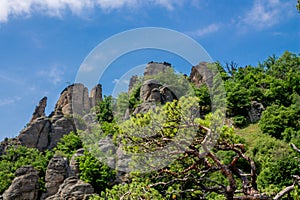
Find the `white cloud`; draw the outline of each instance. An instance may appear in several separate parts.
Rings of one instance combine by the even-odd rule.
[[[164,7],[169,10],[173,10],[175,6],[182,5],[185,0],[152,0],[148,1],[142,0],[0,0],[0,22],[7,22],[10,17],[20,17],[29,16],[33,13],[40,13],[52,16],[58,17],[62,17],[64,13],[68,10],[74,14],[78,15],[82,14],[84,10],[88,9],[99,8],[106,11],[117,9],[124,7],[139,7],[145,5],[156,5]]]
[[[47,80],[54,84],[58,84],[59,83],[63,80],[64,71],[62,68],[54,67],[53,67],[49,70],[51,71],[39,71],[38,74],[40,76],[44,76],[48,79]]]
[[[274,25],[279,23],[282,21],[287,19],[291,14],[291,10],[295,9],[294,3],[293,5],[290,1],[270,0],[255,0],[253,5],[251,9],[242,17],[241,24],[244,25],[252,27],[260,30],[274,26]]]
[[[212,24],[211,24],[206,27],[196,30],[196,31],[188,32],[186,33],[194,36],[196,36],[200,37],[216,32],[220,29],[220,25],[218,24],[214,24],[216,23]]]
[[[130,81],[130,80],[125,79],[119,80],[121,79],[115,79],[111,82],[114,84],[127,84],[128,85]]]
[[[80,67],[80,71],[85,72],[90,72],[94,70],[94,67],[91,65],[89,65],[85,63]]]
[[[19,97],[12,97],[14,98],[10,98],[0,99],[0,106],[4,106],[15,103],[17,101],[21,100],[21,98]]]

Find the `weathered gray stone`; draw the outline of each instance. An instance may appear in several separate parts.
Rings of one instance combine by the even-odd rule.
[[[54,148],[63,136],[70,133],[71,131],[76,132],[76,126],[75,126],[73,118],[69,117],[63,117],[52,123],[51,133],[50,131],[49,134],[50,142],[48,148],[49,149],[50,149]]]
[[[68,176],[69,167],[68,164],[67,159],[61,156],[54,156],[50,161],[47,168],[45,178],[46,185],[45,183],[46,191],[47,192],[43,194],[42,199],[44,199],[57,193],[59,187]]]
[[[156,80],[152,79],[145,81],[141,87],[140,92],[140,98],[144,101],[149,101],[150,95],[151,95],[151,91],[155,88],[159,89],[158,88],[162,85]]]
[[[90,106],[91,108],[95,106],[101,101],[102,101],[102,86],[99,84],[98,84],[91,90],[90,95]]]
[[[160,73],[164,73],[167,69],[171,67],[171,64],[166,62],[161,63],[155,62],[149,62],[146,66],[144,73],[144,78],[148,79],[147,78],[147,76],[151,76],[156,75]]]
[[[32,117],[30,121],[31,122],[38,118],[43,117],[45,117],[45,110],[47,103],[47,97],[43,97],[40,101],[38,105],[39,106],[36,106],[35,110]]]
[[[249,118],[252,123],[257,122],[259,120],[260,120],[262,113],[265,109],[263,105],[260,103],[256,101],[252,101],[251,104],[250,108],[248,110],[248,114]]]
[[[39,186],[38,179],[39,178],[38,173],[32,166],[26,166],[19,168],[16,172],[16,176],[12,182],[12,183],[8,189],[3,193],[3,199],[6,200],[34,200],[38,199],[38,190]]]
[[[79,164],[77,160],[77,158],[84,155],[84,149],[82,148],[80,149],[78,149],[74,155],[72,157],[69,163],[69,176],[74,176],[78,178],[79,178],[79,172],[80,174],[79,168]]]
[[[207,85],[212,86],[212,81],[213,75],[212,71],[210,71],[207,67],[208,63],[206,62],[202,62],[197,65],[192,67],[190,75],[190,81],[196,85],[198,87],[204,84],[209,84]]]
[[[132,76],[129,82],[128,91],[128,92],[132,92],[130,91],[132,90],[134,85],[138,82],[138,77],[139,76],[136,75]]]
[[[68,199],[77,200],[87,200],[93,193],[94,195],[94,190],[92,186],[88,183],[86,183],[80,180],[75,177],[70,177],[66,179],[65,180],[60,186],[58,192],[54,195],[47,198],[45,199],[48,200],[64,200]]]
[[[49,119],[45,117],[40,117],[40,118],[33,120],[26,128],[22,130],[17,138],[20,142],[23,145],[32,148],[37,148],[41,151],[47,149],[49,141],[48,140],[48,135],[50,131],[51,127],[51,125]]]

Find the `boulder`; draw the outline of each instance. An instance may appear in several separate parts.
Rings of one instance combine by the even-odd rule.
[[[44,199],[57,193],[59,187],[68,176],[69,167],[68,164],[67,159],[61,156],[54,156],[50,161],[47,167],[45,178],[45,182],[46,182],[45,186],[46,188],[46,192],[42,195],[42,199]]]
[[[48,200],[64,200],[68,199],[77,200],[87,200],[91,196],[94,194],[94,190],[92,186],[88,183],[86,183],[80,180],[73,176],[66,179],[65,180],[60,186],[57,193],[54,195],[47,198],[45,199]]]
[[[256,101],[252,101],[249,109],[248,110],[248,114],[249,118],[252,123],[257,122],[259,120],[260,120],[262,113],[265,109],[263,105],[260,103]]]
[[[38,172],[31,166],[25,166],[18,169],[17,170],[15,174],[16,176],[12,182],[12,183],[8,189],[3,193],[3,199],[6,200],[37,200],[38,198],[38,191],[39,185],[38,178],[39,180]]]
[[[69,165],[69,176],[74,176],[78,178],[79,178],[79,172],[80,174],[79,168],[79,164],[77,160],[77,158],[84,155],[84,149],[82,148],[80,149],[78,149],[75,154],[74,154],[70,160]]]
[[[149,80],[144,81],[143,85],[141,86],[140,93],[140,100],[141,98],[144,102],[146,101],[150,101],[151,92],[156,88],[157,90],[161,85],[157,80],[151,79]]]
[[[209,84],[210,87],[212,84],[213,73],[207,67],[208,63],[206,62],[202,62],[197,65],[192,67],[189,79],[193,83],[198,87],[199,87],[204,84]]]

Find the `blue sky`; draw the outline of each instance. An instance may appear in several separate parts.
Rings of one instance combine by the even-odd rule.
[[[175,30],[188,35],[204,47],[213,59],[223,63],[234,61],[240,66],[255,65],[259,62],[274,54],[279,56],[286,50],[299,54],[300,41],[300,15],[295,8],[296,0],[229,0],[225,1],[213,0],[85,0],[0,0],[0,120],[0,139],[16,136],[29,120],[35,107],[40,99],[44,96],[48,97],[47,115],[52,111],[61,91],[70,83],[74,82],[79,67],[91,50],[104,40],[115,34],[131,29],[145,27],[161,27]],[[108,78],[101,80],[105,94],[111,94],[113,87],[122,75],[119,69],[128,69],[149,61],[167,61],[172,63],[178,71],[189,73],[191,67],[185,61],[169,53],[150,50],[124,55],[112,65],[106,73]]]

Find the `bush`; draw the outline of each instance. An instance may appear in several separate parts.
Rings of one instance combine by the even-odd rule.
[[[115,177],[115,171],[106,165],[99,162],[91,153],[87,152],[85,152],[83,156],[78,157],[80,174],[80,179],[86,182],[91,184],[95,189],[96,192],[100,192],[112,186],[112,182],[114,181]]]
[[[240,127],[244,127],[247,123],[247,121],[246,117],[242,116],[236,116],[232,118],[235,126]]]
[[[52,157],[50,153],[45,155],[34,148],[28,148],[24,146],[12,146],[7,149],[5,154],[1,156],[0,165],[0,193],[3,193],[10,185],[15,176],[15,171],[19,168],[23,166],[30,165],[34,167],[39,173],[39,177],[44,177],[45,173],[48,163],[49,159]],[[41,191],[44,187],[44,182],[43,178],[40,178],[40,189]]]

